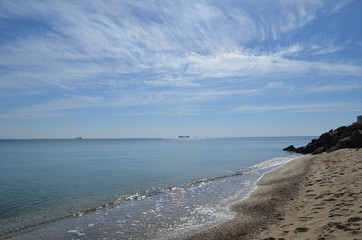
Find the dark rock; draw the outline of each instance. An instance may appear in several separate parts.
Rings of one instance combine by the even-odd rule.
[[[358,123],[355,123],[349,126],[344,126],[340,127],[335,130],[331,130],[323,134],[317,139],[313,139],[310,143],[303,147],[296,148],[292,145],[282,150],[286,151],[290,151],[298,153],[307,154],[318,154],[324,152],[331,152],[339,149],[346,148],[362,148],[362,124]]]
[[[291,145],[283,149],[283,151],[288,151],[295,152],[296,149],[295,149],[294,145]]]
[[[324,147],[320,147],[318,148],[315,150],[314,150],[312,154],[318,154],[323,152],[324,151]]]

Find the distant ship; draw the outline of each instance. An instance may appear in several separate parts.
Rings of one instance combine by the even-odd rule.
[[[75,139],[79,140],[83,138],[81,137],[76,137]]]
[[[180,136],[177,138],[190,138],[190,136]]]

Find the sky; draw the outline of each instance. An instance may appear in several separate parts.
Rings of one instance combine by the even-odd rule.
[[[362,111],[362,1],[338,0],[144,0],[70,1],[0,0],[0,138],[72,138],[80,136],[88,138],[169,137],[184,135],[203,137],[298,136],[316,136],[331,129],[351,124]]]

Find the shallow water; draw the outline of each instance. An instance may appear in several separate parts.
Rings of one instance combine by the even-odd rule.
[[[306,137],[298,138],[242,138],[220,139],[115,139],[55,140],[0,140],[1,162],[0,177],[1,182],[0,193],[0,230],[3,238],[10,236],[15,239],[33,238],[40,239],[92,239],[96,238],[107,239],[178,239],[231,218],[233,214],[228,211],[230,204],[246,197],[255,186],[256,181],[265,172],[297,156],[279,150],[289,144],[304,145],[312,138]]]

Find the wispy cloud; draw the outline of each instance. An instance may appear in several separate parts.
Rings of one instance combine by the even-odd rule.
[[[335,112],[354,111],[358,111],[362,110],[362,105],[360,104],[341,102],[337,102],[333,103],[323,103],[301,104],[279,105],[264,105],[260,106],[254,105],[243,105],[238,107],[233,110],[239,112],[269,112],[273,111],[292,112]]]
[[[28,1],[22,2],[2,0],[0,13],[0,97],[15,97],[19,95],[44,96],[42,103],[30,103],[25,107],[14,108],[0,114],[1,119],[22,118],[61,117],[82,109],[122,109],[120,115],[190,115],[208,112],[218,112],[221,105],[238,112],[251,112],[274,111],[294,112],[333,111],[361,109],[357,106],[344,102],[288,105],[244,105],[237,107],[242,100],[254,97],[282,96],[309,93],[317,94],[334,91],[338,92],[359,89],[362,72],[360,61],[349,57],[329,59],[332,54],[343,52],[348,44],[317,34],[307,41],[299,40],[298,31],[314,23],[321,14],[337,14],[350,2],[311,0],[290,1],[280,0],[250,1],[215,1],[211,0],[181,1],[137,1],[125,0],[80,2],[68,1]],[[327,77],[335,80],[326,83]]]
[[[194,105],[186,105],[175,107],[167,107],[167,106],[156,110],[150,111],[131,111],[118,114],[118,116],[184,116],[197,115],[201,114],[210,113],[210,109],[207,107],[202,105],[198,105],[192,104]]]
[[[44,104],[36,105],[29,107],[24,108],[11,111],[12,112],[4,113],[0,114],[0,119],[21,118],[40,118],[59,117],[67,115],[67,111],[78,109],[85,108],[93,107],[98,105],[104,100],[98,97],[76,96],[72,96],[70,97],[64,98],[51,101]]]
[[[324,10],[326,12],[330,14],[334,14],[338,12],[346,6],[354,1],[355,0],[346,0],[344,1],[334,1],[332,5],[328,6],[328,8]]]
[[[150,108],[146,111],[141,112],[130,110],[122,115],[175,115],[188,115],[195,114],[200,111],[200,106],[206,107],[205,104],[209,104],[218,100],[232,96],[251,96],[260,94],[264,91],[261,89],[247,89],[243,90],[223,89],[201,89],[189,91],[149,91],[127,92],[114,92],[111,94],[99,96],[71,95],[64,96],[45,103],[23,108],[13,110],[0,114],[0,119],[21,118],[38,118],[61,117],[70,114],[75,110],[86,109],[114,109],[146,106]],[[154,109],[159,108],[159,110]]]
[[[354,82],[348,82],[348,81],[343,84],[339,83],[334,83],[336,84],[331,83],[329,84],[312,86],[309,90],[311,92],[335,92],[342,91],[357,90],[362,89],[362,83],[361,85],[362,80],[358,82],[360,83]]]
[[[247,2],[241,7],[232,2],[223,4],[207,1],[184,1],[171,4],[167,2],[108,1],[104,2],[79,3],[64,1],[53,3],[42,1],[29,1],[23,4],[18,4],[13,1],[3,1],[1,15],[3,19],[27,18],[35,24],[41,25],[40,30],[33,32],[29,29],[25,29],[25,34],[10,41],[2,41],[0,67],[14,70],[5,72],[0,85],[4,93],[8,90],[25,93],[32,89],[42,90],[56,88],[62,91],[76,92],[96,88],[100,91],[107,92],[111,89],[127,87],[131,89],[140,86],[170,86],[177,87],[204,86],[217,81],[222,82],[224,78],[246,79],[270,75],[274,77],[297,74],[307,74],[362,75],[362,68],[358,65],[343,63],[330,63],[322,61],[310,61],[291,59],[290,56],[305,50],[301,45],[288,46],[272,52],[255,51],[244,47],[248,42],[275,39],[314,20],[317,10],[324,6],[324,1],[300,1],[296,2],[278,1],[266,1],[263,5]],[[340,50],[340,47],[317,48],[314,54],[324,54]],[[273,12],[273,4],[278,4],[280,15]],[[258,13],[254,10],[256,6],[260,7]]]
[[[343,46],[335,46],[331,45],[333,46],[322,47],[318,46],[314,46],[313,49],[313,50],[312,54],[317,55],[322,55],[334,53],[342,50],[343,48]]]

